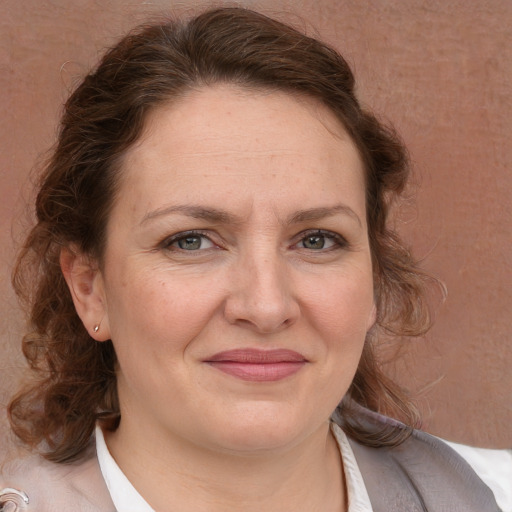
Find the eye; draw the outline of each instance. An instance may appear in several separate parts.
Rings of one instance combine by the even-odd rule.
[[[303,235],[297,245],[300,248],[315,251],[330,250],[348,245],[344,238],[337,234],[332,232],[318,230],[313,232],[309,232]]]
[[[179,233],[165,240],[162,246],[169,250],[192,251],[197,251],[215,248],[215,244],[204,234],[196,232],[185,232],[183,233]]]

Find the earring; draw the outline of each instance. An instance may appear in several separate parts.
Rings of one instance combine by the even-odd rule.
[[[96,324],[93,328],[93,332],[96,333],[99,331],[99,326],[100,328],[99,324]]]

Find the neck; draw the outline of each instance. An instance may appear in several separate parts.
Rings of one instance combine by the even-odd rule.
[[[266,453],[229,453],[211,450],[196,446],[185,440],[166,436],[165,443],[157,436],[149,437],[143,433],[149,431],[122,422],[117,432],[106,434],[107,443],[113,456],[127,477],[138,491],[154,509],[163,512],[179,511],[184,512],[194,511],[227,512],[243,510],[249,512],[293,510],[297,512],[303,511],[320,510],[327,512],[338,512],[346,510],[346,497],[342,465],[338,447],[327,423],[298,444],[283,450]]]

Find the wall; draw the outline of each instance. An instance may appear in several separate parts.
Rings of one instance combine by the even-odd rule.
[[[458,441],[496,447],[512,446],[512,373],[508,370],[512,364],[512,281],[509,265],[511,258],[512,213],[510,207],[512,146],[508,143],[512,134],[512,3],[507,0],[477,1],[430,0],[386,1],[328,0],[276,1],[244,2],[293,21],[334,44],[354,66],[363,102],[393,122],[410,148],[415,174],[416,203],[409,202],[400,209],[400,228],[426,267],[447,283],[448,299],[437,311],[436,325],[427,338],[405,343],[397,360],[387,366],[388,371],[417,394],[424,415],[425,429]],[[19,376],[22,363],[18,347],[22,321],[8,283],[15,246],[23,231],[27,199],[31,195],[31,169],[42,161],[55,136],[55,126],[63,100],[81,75],[95,62],[99,51],[116,40],[125,30],[172,5],[171,1],[71,0],[4,0],[0,25],[0,175],[0,329],[2,357],[0,361],[0,402],[5,403]],[[187,2],[175,2],[179,10],[188,10]]]

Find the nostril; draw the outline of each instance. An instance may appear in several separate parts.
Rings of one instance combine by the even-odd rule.
[[[282,262],[278,256],[271,261],[267,252],[264,254],[251,252],[247,259],[243,259],[243,265],[238,266],[237,271],[231,276],[233,280],[230,284],[230,292],[224,305],[226,318],[229,323],[252,329],[263,334],[269,334],[288,327],[294,323],[299,313],[299,308],[291,289],[293,281],[282,267]]]
[[[232,310],[228,310],[226,315],[230,323],[241,327],[248,328],[263,334],[271,334],[287,328],[295,322],[295,318],[285,311],[278,312],[274,311],[259,311],[249,310],[236,312]]]

